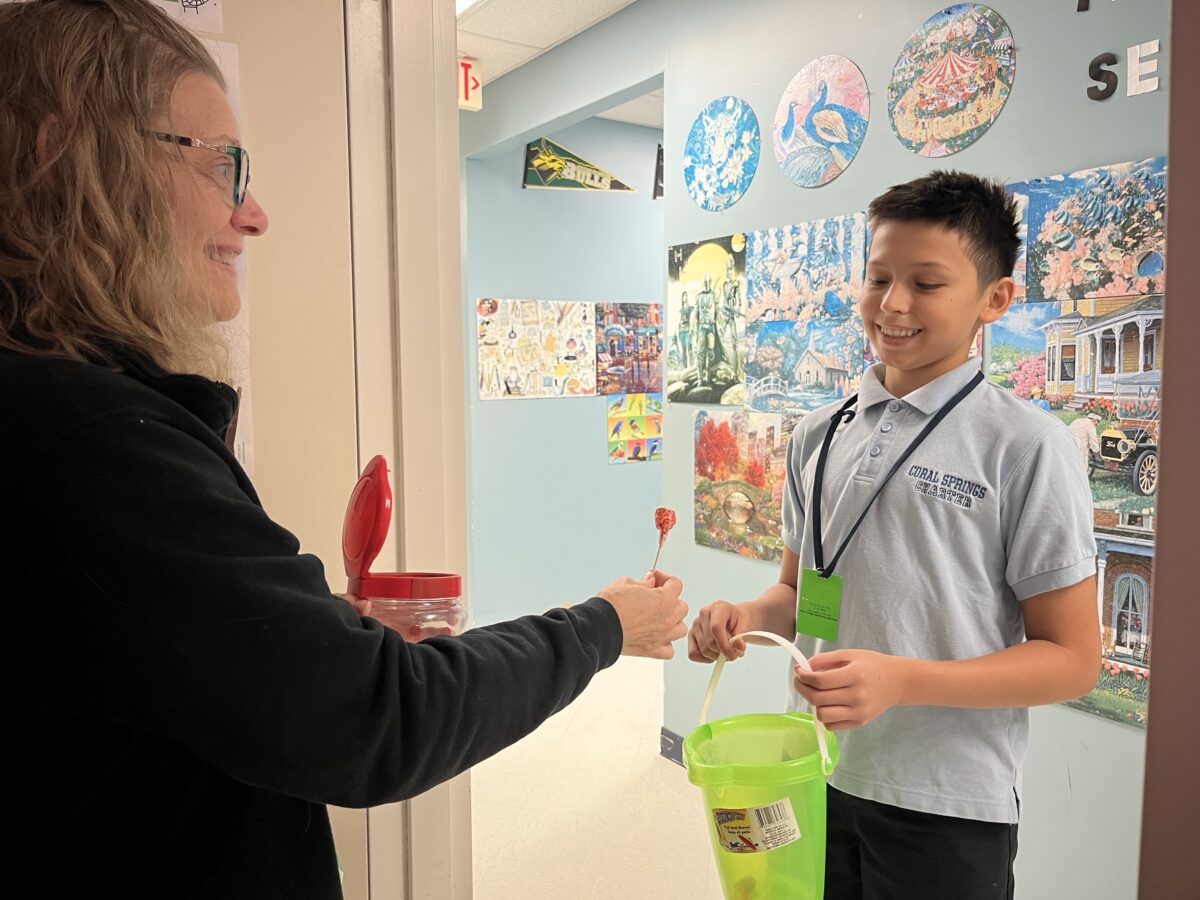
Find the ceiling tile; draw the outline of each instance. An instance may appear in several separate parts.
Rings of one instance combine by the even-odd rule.
[[[662,129],[664,120],[663,105],[663,97],[652,94],[639,97],[601,113],[597,113],[597,117]]]
[[[484,0],[457,20],[459,27],[472,33],[544,49],[557,45],[629,5],[633,0]]]
[[[477,75],[485,86],[515,68],[523,64],[543,51],[539,49],[459,30],[458,35],[458,55],[468,57],[476,61]]]

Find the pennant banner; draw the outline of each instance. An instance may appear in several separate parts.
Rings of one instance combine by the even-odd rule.
[[[531,189],[555,189],[597,191],[614,191],[632,192],[637,190],[569,150],[545,138],[527,144],[525,173],[523,187]]]

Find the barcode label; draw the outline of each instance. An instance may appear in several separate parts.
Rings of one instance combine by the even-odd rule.
[[[766,807],[757,808],[753,810],[758,827],[762,829],[770,825],[774,825],[786,820],[790,812],[786,801],[781,801]]]
[[[790,800],[785,799],[764,806],[739,809],[712,809],[718,839],[723,849],[732,853],[754,853],[772,850],[799,840],[801,836]]]

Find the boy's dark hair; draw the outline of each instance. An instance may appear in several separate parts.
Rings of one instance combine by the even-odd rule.
[[[1013,272],[1020,243],[1018,232],[1018,213],[1015,199],[998,181],[955,170],[938,170],[912,181],[893,186],[872,201],[868,208],[868,223],[872,229],[890,221],[921,221],[939,224],[959,234],[976,268],[979,284],[984,285]]]

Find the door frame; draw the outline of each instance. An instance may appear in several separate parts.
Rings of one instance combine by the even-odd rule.
[[[457,42],[454,6],[444,0],[343,0],[346,31],[347,124],[349,145],[359,470],[378,452],[388,459],[395,501],[389,537],[378,558],[379,569],[466,572],[467,546],[466,514],[465,399],[461,290],[460,186],[456,68]],[[334,810],[347,900],[466,900],[472,895],[470,776],[466,773],[409,801],[360,811]]]

